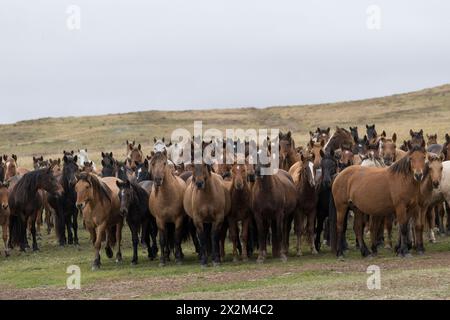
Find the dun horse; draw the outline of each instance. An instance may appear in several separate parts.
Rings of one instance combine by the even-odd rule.
[[[10,213],[8,200],[9,192],[8,187],[9,189],[9,184],[7,183],[0,182],[0,225],[2,228],[2,235],[4,244],[4,248],[5,256],[9,256],[8,240],[8,236],[9,232],[8,233],[9,219]]]
[[[373,168],[357,166],[349,167],[338,175],[333,184],[332,189],[336,212],[336,225],[331,227],[331,232],[337,232],[337,257],[343,256],[342,244],[343,238],[343,227],[344,219],[349,209],[353,210],[355,214],[355,222],[357,229],[357,237],[363,257],[371,254],[364,242],[362,224],[363,215],[375,216],[383,216],[394,213],[400,228],[400,239],[397,249],[398,254],[403,255],[408,254],[407,239],[407,226],[412,210],[418,206],[419,188],[422,181],[425,177],[426,169],[426,161],[425,142],[420,146],[410,146],[410,150],[404,158],[387,168]],[[372,247],[373,252],[376,253],[376,233],[371,233]]]
[[[95,258],[92,267],[93,271],[101,267],[101,260],[100,253],[102,241],[106,239],[106,243],[105,251],[108,258],[113,258],[113,253],[112,249],[117,241],[118,247],[116,258],[116,262],[122,262],[121,243],[123,220],[123,216],[120,211],[119,189],[116,184],[119,180],[113,177],[109,177],[101,179],[92,174],[82,173],[78,176],[78,181],[75,187],[77,197],[76,206],[83,216],[83,220],[87,229],[90,234],[90,237],[95,249]]]

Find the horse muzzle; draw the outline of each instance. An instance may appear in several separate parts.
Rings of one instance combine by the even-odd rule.
[[[82,211],[86,206],[86,204],[84,203],[76,203],[76,206],[78,210]]]
[[[205,185],[206,184],[202,181],[198,181],[197,183],[196,181],[196,185],[198,189],[203,189]]]
[[[414,173],[414,178],[417,182],[421,182],[423,178],[423,173],[419,172],[421,173]]]
[[[440,185],[440,182],[438,181],[434,181],[433,180],[432,185],[434,189],[438,189]]]
[[[155,178],[154,183],[155,181],[155,185],[159,187],[162,186],[163,180],[162,178]]]
[[[1,206],[3,210],[5,210],[6,211],[9,207],[9,205],[7,204],[2,204],[2,206]]]

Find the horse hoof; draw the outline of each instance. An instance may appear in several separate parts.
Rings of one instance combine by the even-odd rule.
[[[134,266],[138,265],[138,262],[137,261],[133,261],[132,260],[131,265]]]
[[[392,246],[388,244],[387,243],[384,247],[385,249],[390,250],[392,249]]]
[[[318,255],[318,251],[315,249],[314,249],[310,252],[314,255]]]
[[[417,253],[419,256],[423,256],[424,255],[424,251],[422,250],[418,250]],[[412,256],[411,254],[410,256]]]
[[[245,257],[243,258],[242,259],[242,260],[244,263],[249,261],[249,258]]]
[[[345,259],[343,255],[341,255],[337,257],[337,260],[340,261],[345,261]]]
[[[121,264],[122,263],[122,259],[120,258],[121,259],[117,258],[115,262],[117,263],[115,264]]]
[[[283,254],[282,256],[281,254],[280,260],[284,263],[286,263],[288,259],[287,260],[287,256]]]
[[[257,264],[263,264],[264,263],[264,259],[263,258],[259,258],[256,260]]]
[[[37,247],[33,247],[33,252],[35,252],[39,251],[39,248]]]
[[[164,267],[167,265],[163,262],[160,262],[159,265],[159,267]]]
[[[5,251],[5,257],[9,257],[10,255],[9,251]]]
[[[213,262],[213,267],[218,268],[216,267],[220,267],[220,262]]]
[[[302,251],[297,251],[297,252],[296,256],[299,257],[303,256],[303,255]]]
[[[91,269],[92,271],[96,271],[100,269],[100,265],[98,264],[93,264]]]
[[[238,263],[239,261],[240,260],[236,257],[233,257],[233,263]]]

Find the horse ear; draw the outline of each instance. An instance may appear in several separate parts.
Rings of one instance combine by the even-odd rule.
[[[381,135],[381,137],[384,137],[384,139],[387,135],[385,131],[384,129]]]
[[[320,132],[320,128],[318,127],[316,132],[320,133],[318,132]]]
[[[366,124],[366,129],[369,129],[369,125]]]
[[[423,129],[421,129],[419,133],[421,133],[419,134],[423,136]]]
[[[110,152],[110,157],[113,158],[113,152]]]
[[[408,150],[411,150],[412,149],[412,145],[410,140],[407,141],[407,146]]]
[[[63,158],[64,162],[66,162],[67,164],[68,159],[66,155],[65,154]]]
[[[165,139],[166,138],[162,137],[162,142],[165,143]]]
[[[147,169],[149,167],[149,163],[147,157],[144,161],[144,165]]]
[[[282,132],[280,130],[279,134],[279,138],[280,140],[283,136]]]
[[[410,136],[412,137],[414,133],[412,129],[410,129]]]
[[[395,144],[397,140],[397,136],[395,132],[392,137],[392,140]]]
[[[291,131],[288,131],[287,135],[288,139],[290,139],[292,134]]]
[[[450,143],[450,135],[447,133],[446,132],[445,138],[447,143]],[[6,159],[5,160],[6,162]]]
[[[367,135],[364,135],[364,137],[363,141],[367,144],[368,140]]]
[[[105,161],[103,159],[101,162],[103,167],[107,166],[105,165]]]
[[[58,165],[61,164],[61,158],[58,158]]]
[[[155,136],[153,140],[155,144],[157,141],[156,137]]]
[[[76,154],[73,159],[75,163],[77,162],[78,158],[78,157]]]
[[[106,158],[104,157],[106,156],[104,152],[101,153],[102,158]]]
[[[329,134],[331,129],[329,126],[327,129],[327,134]]]
[[[7,157],[8,159],[7,155],[3,155],[4,162],[5,161],[7,161]],[[448,134],[447,133],[447,135],[448,135]]]
[[[138,150],[141,151],[141,144],[138,145]]]
[[[33,162],[37,162],[37,160],[33,155]]]
[[[13,154],[12,157],[17,163],[17,155]]]
[[[118,180],[116,180],[116,186],[120,189],[122,187],[122,183]]]

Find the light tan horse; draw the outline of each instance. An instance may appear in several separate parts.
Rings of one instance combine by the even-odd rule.
[[[186,183],[179,177],[174,175],[174,170],[169,166],[167,154],[165,148],[163,151],[154,153],[151,158],[150,163],[150,168],[154,181],[149,200],[149,207],[152,214],[155,218],[160,238],[160,247],[161,253],[160,262],[160,266],[164,266],[169,259],[170,253],[169,239],[171,235],[168,232],[168,224],[174,224],[175,258],[177,263],[182,263],[183,255],[181,247],[183,226],[185,218],[185,212],[183,208],[183,198],[186,187]]]
[[[336,211],[335,213],[330,212],[330,216],[336,214],[336,221],[333,217],[330,221],[335,221],[336,225],[330,227],[330,232],[337,233],[336,250],[338,257],[343,257],[343,225],[345,217],[350,208],[355,214],[355,220],[358,241],[363,257],[371,254],[364,242],[362,220],[364,214],[377,217],[394,213],[400,228],[400,241],[396,251],[403,256],[408,254],[407,237],[408,223],[413,211],[419,204],[420,185],[426,177],[426,154],[424,141],[421,146],[410,146],[410,150],[404,158],[388,168],[379,168],[356,166],[351,166],[340,173],[336,178],[333,184],[332,189]],[[373,252],[376,253],[376,237],[377,233],[371,233],[372,247]]]
[[[207,265],[208,259],[207,246],[211,238],[212,240],[212,257],[213,265],[216,266],[220,264],[220,234],[223,223],[230,211],[230,193],[225,185],[222,177],[212,172],[211,165],[204,164],[195,164],[192,177],[188,178],[186,191],[184,197],[184,208],[189,217],[191,217],[196,228],[199,237],[201,249],[200,250],[200,260],[203,267]],[[205,227],[205,224],[211,224],[211,229],[210,236],[208,231]]]
[[[17,159],[18,161],[17,155],[14,154],[10,157],[8,157],[4,156],[5,164],[5,181],[7,181],[11,178],[18,175],[22,176],[23,175],[29,172],[29,170],[24,168],[18,167]]]
[[[118,242],[118,250],[116,256],[116,262],[122,262],[121,244],[123,221],[124,217],[120,214],[120,201],[118,196],[119,190],[117,183],[119,179],[112,177],[103,178],[101,179],[92,174],[82,173],[78,177],[78,181],[75,187],[77,197],[76,206],[82,212],[84,224],[89,233],[95,249],[95,257],[92,268],[94,270],[98,269],[101,264],[100,253],[102,241],[106,239],[106,243],[105,251],[108,258],[113,258],[113,253],[112,249]]]
[[[6,183],[4,183],[0,182],[0,226],[2,226],[2,236],[4,244],[4,248],[5,256],[9,256],[9,248],[7,242],[8,242],[9,232],[8,228],[9,226],[9,219],[10,213],[8,200],[9,192],[8,187],[10,186]]]
[[[384,161],[385,165],[389,166],[393,163],[403,158],[406,154],[406,152],[402,150],[396,148],[396,146],[397,136],[395,132],[390,139],[386,137],[386,134],[384,130],[381,136],[381,145],[380,156]]]

